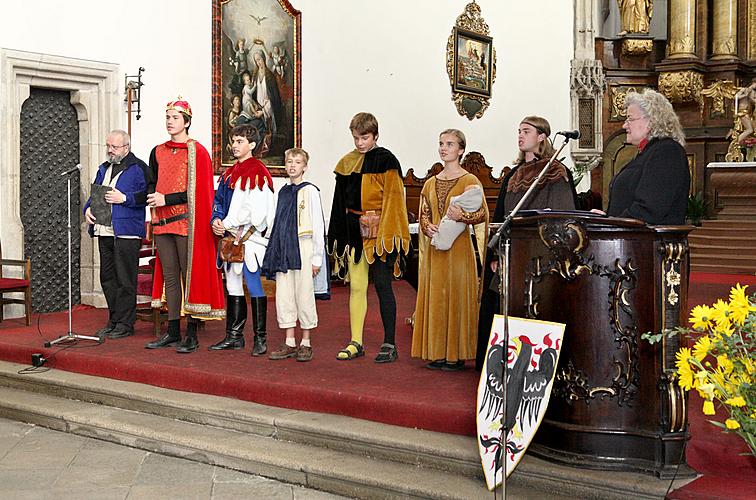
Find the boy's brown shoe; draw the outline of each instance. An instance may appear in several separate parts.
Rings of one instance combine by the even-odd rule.
[[[269,360],[279,360],[293,357],[298,355],[298,351],[296,347],[291,347],[283,343],[279,349],[273,352],[269,356]]]
[[[296,357],[296,361],[300,362],[304,362],[311,361],[313,355],[311,346],[306,346],[300,345],[297,350]]]

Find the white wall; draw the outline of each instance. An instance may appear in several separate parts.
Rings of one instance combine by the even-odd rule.
[[[465,3],[433,0],[292,0],[294,7],[302,11],[302,125],[303,147],[311,153],[309,179],[321,187],[325,208],[329,211],[333,186],[332,169],[339,157],[352,148],[348,124],[355,111],[371,111],[380,120],[380,144],[392,149],[406,170],[412,166],[420,175],[437,160],[436,145],[438,131],[451,127],[462,129],[468,136],[468,151],[480,151],[497,171],[516,157],[516,129],[520,119],[529,113],[548,117],[554,131],[570,128],[569,65],[573,49],[573,3],[562,0],[532,0],[526,1],[478,0],[482,13],[489,26],[497,53],[497,74],[491,104],[483,118],[471,122],[457,114],[452,101],[445,65],[446,40]],[[136,73],[138,66],[145,66],[141,121],[132,121],[134,153],[146,160],[152,146],[167,139],[163,125],[164,104],[179,94],[191,102],[194,112],[192,135],[210,149],[211,35],[211,0],[168,1],[164,0],[132,0],[128,2],[108,0],[28,0],[24,2],[4,2],[0,19],[0,47],[117,63],[123,75]],[[122,125],[126,126],[125,104]]]

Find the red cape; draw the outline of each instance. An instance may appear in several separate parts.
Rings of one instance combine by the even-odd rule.
[[[184,299],[182,309],[194,317],[205,319],[223,319],[226,312],[224,291],[221,272],[215,265],[216,259],[217,240],[212,231],[210,220],[214,195],[213,171],[210,156],[205,148],[197,142],[191,139],[185,144],[170,143],[170,147],[188,148],[188,164],[187,197],[189,209],[188,259],[188,267],[184,283]],[[152,297],[154,306],[162,305],[163,287],[163,274],[160,259],[158,254],[154,273]]]
[[[236,184],[239,179],[243,180],[240,186],[241,190],[253,189],[255,186],[261,190],[266,183],[272,192],[273,190],[273,179],[268,169],[261,161],[254,157],[250,157],[242,162],[237,162],[231,167],[225,171],[221,177],[221,183],[230,178],[229,185],[232,189],[236,188]]]

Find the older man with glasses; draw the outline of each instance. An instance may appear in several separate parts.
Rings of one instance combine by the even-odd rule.
[[[146,179],[147,165],[130,151],[130,137],[124,130],[113,130],[108,136],[106,142],[108,159],[99,167],[93,185],[92,194],[86,204],[84,211],[90,236],[97,236],[100,255],[100,281],[107,302],[109,313],[108,323],[95,333],[101,338],[117,339],[133,335],[136,316],[136,293],[139,253],[142,240],[145,236]],[[96,207],[93,211],[93,200]]]

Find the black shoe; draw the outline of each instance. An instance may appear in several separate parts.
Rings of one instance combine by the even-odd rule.
[[[254,344],[252,352],[252,356],[263,356],[267,351],[267,335],[266,330],[267,308],[267,297],[253,297],[251,300],[254,332]]]
[[[157,340],[150,342],[145,345],[145,349],[153,349],[174,346],[181,340],[180,329],[180,320],[168,320],[168,328],[165,334]]]
[[[254,345],[253,347],[252,356],[261,356],[267,353],[267,345],[266,332],[261,333],[257,333],[254,338]]]
[[[122,325],[118,325],[108,333],[107,336],[108,339],[116,339],[131,336],[134,334],[134,331]]]
[[[101,339],[103,339],[115,328],[114,325],[109,324],[104,327],[96,331],[94,335],[100,338]]]
[[[227,303],[227,314],[226,335],[224,339],[217,343],[209,346],[208,350],[221,350],[232,349],[236,350],[244,348],[245,344],[243,333],[247,317],[247,309],[246,298],[243,296],[229,296]]]
[[[165,333],[163,336],[156,340],[145,344],[145,349],[154,349],[172,346],[174,346],[181,340],[180,336],[174,336],[169,333]]]
[[[461,371],[465,369],[465,362],[462,360],[455,362],[447,362],[443,364],[440,370],[453,372],[457,371]]]
[[[197,337],[197,332],[198,320],[191,317],[187,321],[187,330],[186,335],[178,346],[176,350],[177,353],[190,353],[195,351],[199,348],[199,343]]]
[[[219,342],[208,347],[208,350],[225,350],[230,349],[239,350],[244,348],[245,344],[245,340],[243,336],[234,337],[232,333]]]
[[[425,365],[427,369],[437,370],[441,370],[446,363],[445,359],[443,359],[439,360],[433,361]]]
[[[190,353],[195,351],[199,348],[199,343],[196,336],[191,337],[187,335],[183,340],[178,346],[176,350],[177,353]]]

